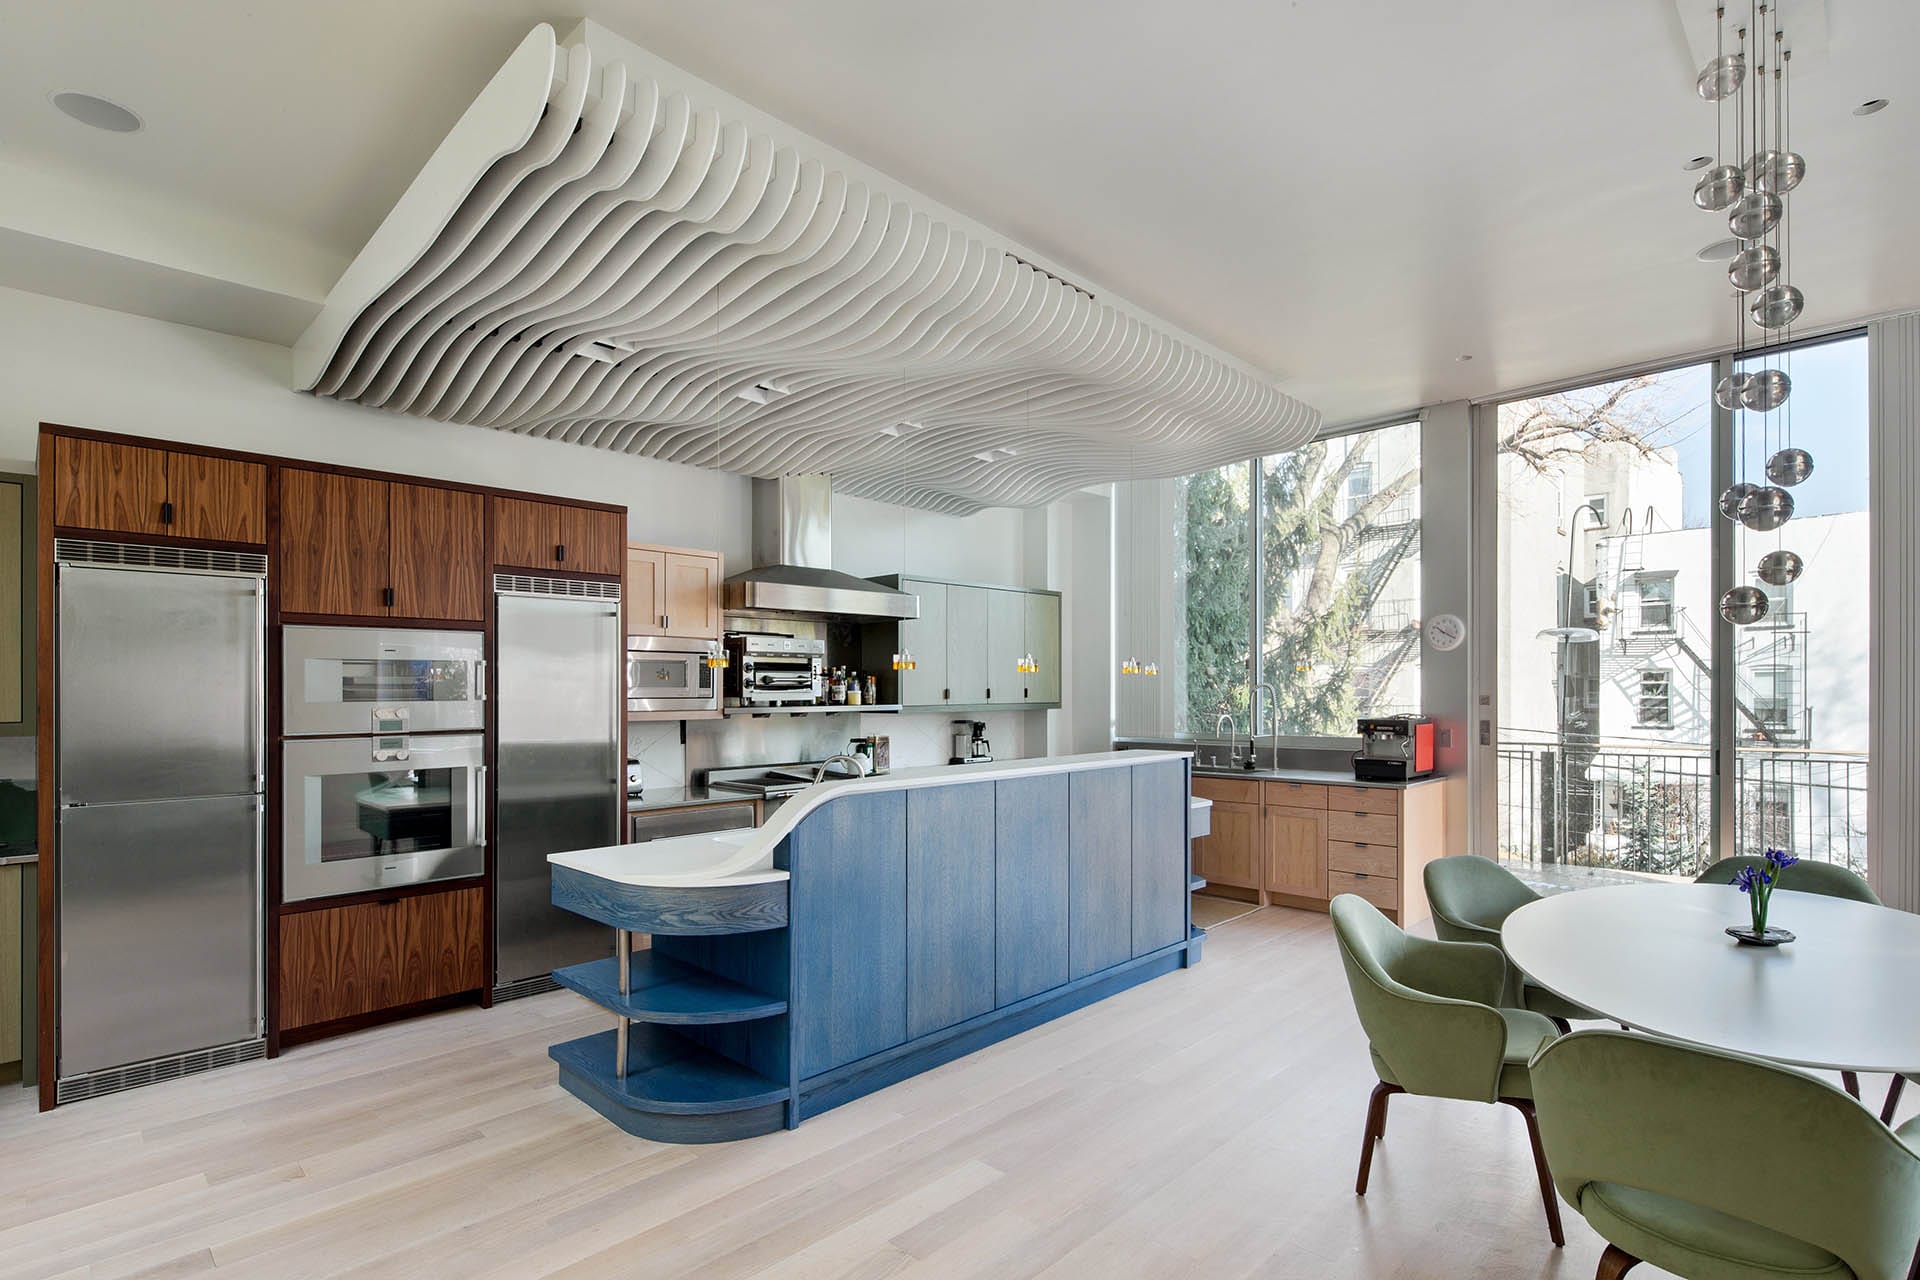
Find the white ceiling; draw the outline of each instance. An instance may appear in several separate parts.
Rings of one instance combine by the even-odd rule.
[[[311,5],[175,0],[3,0],[0,12],[0,282],[60,292],[45,262],[75,259],[67,292],[100,300],[115,263],[145,264],[132,307],[161,312],[165,279],[181,282],[180,318],[289,341],[486,79],[534,21],[592,16],[658,54],[1246,361],[1337,423],[1718,344],[1732,337],[1726,292],[1691,253],[1721,234],[1715,219],[1691,209],[1684,159],[1712,147],[1713,112],[1692,94],[1693,59],[1675,1],[1325,0],[1167,5],[1161,0],[981,0],[946,7],[863,0],[780,3],[737,0],[591,0],[565,12],[513,0],[343,0]],[[1920,6],[1895,0],[1829,0],[1825,52],[1795,62],[1795,144],[1809,159],[1809,180],[1794,196],[1796,269],[1812,327],[1920,305],[1920,255],[1911,250],[1912,209],[1920,206],[1920,101],[1910,62],[1920,43]],[[47,95],[68,88],[100,93],[141,113],[148,127],[133,136],[91,132],[52,110]],[[206,282],[232,284],[246,304],[221,317]],[[1857,119],[1850,108],[1877,95],[1895,99],[1889,111]]]

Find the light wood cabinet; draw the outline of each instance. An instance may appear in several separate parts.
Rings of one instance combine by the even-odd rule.
[[[1193,872],[1212,885],[1259,890],[1264,877],[1264,848],[1262,832],[1262,807],[1256,804],[1240,804],[1214,800],[1210,816],[1211,832],[1193,842]],[[1198,794],[1201,788],[1197,779],[1193,790]]]
[[[651,635],[719,642],[724,630],[722,603],[723,559],[719,552],[629,544],[626,548],[626,579],[623,587],[627,635]]]
[[[486,982],[484,967],[483,891],[478,886],[282,914],[279,919],[278,1024],[282,1033],[482,989]]]
[[[1263,830],[1266,854],[1266,882],[1263,887],[1270,892],[1323,899],[1328,896],[1327,833],[1329,816],[1321,810],[1268,806],[1263,814]]]
[[[260,545],[266,541],[267,467],[260,463],[77,437],[59,437],[54,446],[55,524],[60,527],[122,533],[167,535],[198,540]]]
[[[559,571],[613,575],[623,573],[626,537],[624,513],[542,500],[495,496],[491,500],[492,533],[491,562],[498,567],[537,571]]]
[[[474,492],[291,467],[280,470],[280,584],[282,613],[476,622],[485,618],[484,498]]]

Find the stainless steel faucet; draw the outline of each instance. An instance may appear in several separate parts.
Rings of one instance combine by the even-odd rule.
[[[1278,706],[1277,690],[1270,681],[1261,680],[1256,687],[1256,693],[1264,692],[1266,696],[1265,704],[1268,718],[1269,758],[1269,767],[1277,770]],[[1257,733],[1258,719],[1257,710],[1250,722],[1250,757],[1257,758],[1257,750],[1253,741]]]
[[[1236,738],[1237,732],[1231,712],[1223,712],[1216,718],[1215,733],[1219,737],[1221,725],[1226,724],[1229,754],[1227,764],[1229,768],[1234,767],[1237,761]]]
[[[830,756],[817,765],[813,781],[817,784],[826,778],[829,766],[837,762],[852,766],[852,777],[863,777],[867,774],[865,762],[858,756],[843,753]]]

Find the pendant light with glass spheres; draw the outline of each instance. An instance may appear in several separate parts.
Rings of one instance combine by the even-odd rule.
[[[1727,52],[1728,21],[1724,4],[1716,4],[1717,55],[1700,72],[1695,83],[1699,96],[1717,107],[1716,163],[1702,172],[1692,195],[1697,208],[1726,215],[1729,230],[1741,246],[1726,267],[1734,291],[1738,329],[1732,371],[1715,386],[1714,399],[1721,409],[1758,418],[1763,437],[1780,436],[1783,444],[1766,462],[1766,485],[1737,480],[1719,495],[1716,506],[1723,517],[1759,534],[1778,530],[1792,518],[1795,503],[1789,489],[1807,479],[1813,468],[1812,455],[1790,443],[1790,412],[1768,419],[1789,403],[1793,383],[1783,368],[1739,369],[1749,320],[1768,335],[1779,330],[1785,340],[1804,307],[1804,295],[1790,283],[1791,248],[1786,198],[1806,176],[1806,160],[1789,147],[1788,119],[1791,52],[1778,21],[1779,0],[1748,0],[1748,15],[1733,19],[1733,52]],[[1766,618],[1770,599],[1761,587],[1740,584],[1722,594],[1718,611],[1727,622],[1745,627]],[[1799,578],[1805,564],[1797,554],[1780,547],[1759,559],[1755,576],[1768,585],[1783,586]],[[1733,157],[1722,151],[1732,121]]]

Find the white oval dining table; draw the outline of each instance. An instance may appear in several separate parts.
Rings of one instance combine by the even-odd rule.
[[[1607,1018],[1642,1031],[1809,1068],[1876,1073],[1920,1070],[1920,916],[1890,908],[1783,890],[1772,897],[1768,924],[1794,932],[1796,941],[1777,948],[1744,947],[1723,932],[1728,925],[1750,925],[1749,899],[1730,885],[1646,884],[1569,891],[1526,904],[1508,917],[1501,933],[1509,958],[1536,984]]]

